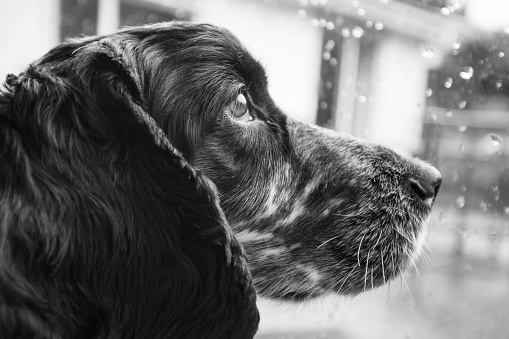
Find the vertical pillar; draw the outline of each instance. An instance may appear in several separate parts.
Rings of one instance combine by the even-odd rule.
[[[111,33],[118,29],[120,24],[120,0],[99,0],[98,5],[98,13],[97,30],[97,34],[101,35],[104,34]]]

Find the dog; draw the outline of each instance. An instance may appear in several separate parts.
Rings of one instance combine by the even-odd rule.
[[[300,301],[328,294],[354,295],[392,280],[418,258],[425,240],[427,220],[441,183],[440,172],[421,160],[406,158],[384,147],[292,119],[279,110],[267,91],[267,78],[262,67],[229,31],[211,25],[176,22],[122,29],[110,35],[74,39],[60,44],[17,76],[9,74],[0,97],[0,329],[3,338],[252,338],[259,323],[255,294],[282,300]]]

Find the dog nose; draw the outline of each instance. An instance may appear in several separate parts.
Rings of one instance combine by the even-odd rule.
[[[431,205],[435,199],[437,195],[442,182],[441,173],[434,167],[428,164],[422,164],[418,170],[409,178],[410,186],[411,190],[422,200],[426,203]]]

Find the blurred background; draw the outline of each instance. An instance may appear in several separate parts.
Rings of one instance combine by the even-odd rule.
[[[420,157],[434,164],[443,173],[444,181],[430,224],[429,248],[421,261],[401,278],[386,286],[352,299],[330,297],[295,306],[261,300],[259,304],[262,318],[257,338],[339,338],[344,339],[445,338],[498,339],[509,338],[509,146],[509,1],[502,0],[46,0],[0,0],[0,79],[9,73],[18,73],[53,46],[69,37],[109,33],[120,27],[173,20],[211,22],[231,29],[267,69],[272,96],[283,110],[299,119],[342,131],[389,146],[403,153]]]

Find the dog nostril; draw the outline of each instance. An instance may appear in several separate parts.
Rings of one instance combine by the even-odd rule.
[[[415,193],[423,200],[425,200],[429,198],[434,198],[435,194],[435,191],[433,187],[428,183],[423,182],[413,178],[409,178],[410,184],[410,186],[414,193]]]
[[[442,181],[441,174],[435,168],[430,166],[431,167],[419,175],[409,178],[410,186],[411,190],[422,200],[424,201],[428,199],[434,200],[438,194]]]

